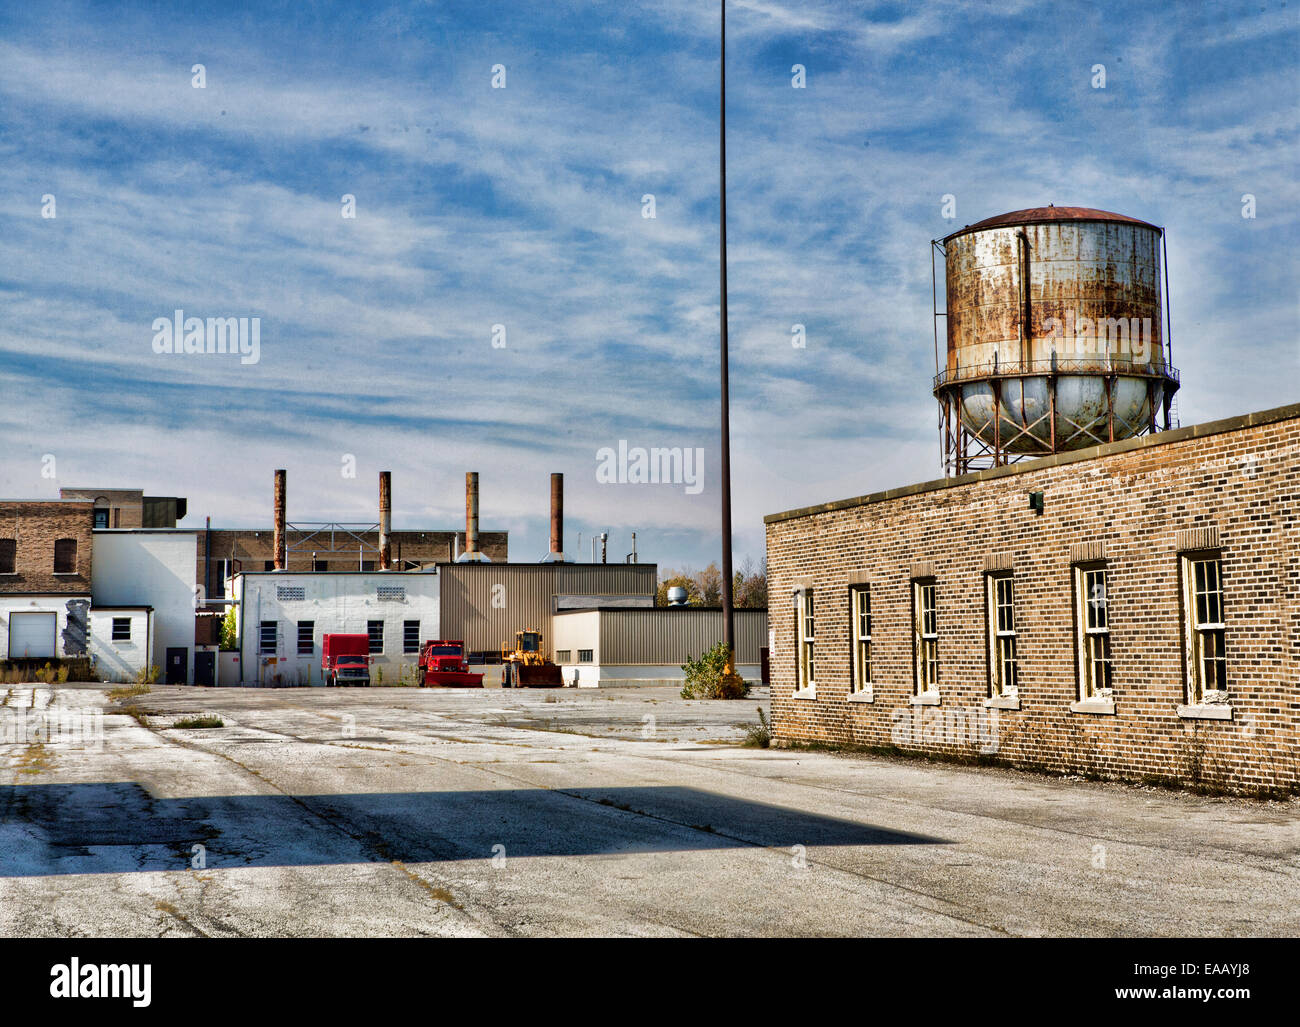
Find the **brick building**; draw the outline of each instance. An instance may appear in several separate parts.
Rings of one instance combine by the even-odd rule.
[[[0,502],[0,663],[27,671],[44,662],[73,660],[79,674],[88,667],[104,681],[127,681],[152,664],[164,669],[167,682],[189,682],[195,645],[194,584],[191,577],[197,545],[195,533],[173,528],[94,528],[103,521],[100,492],[94,498]],[[117,517],[118,522],[135,520],[129,500],[118,508],[130,515]]]
[[[86,657],[92,589],[92,505],[89,501],[0,501],[0,660],[63,656]]]
[[[91,590],[92,525],[92,504],[87,502],[37,500],[0,501],[0,594],[88,595]]]
[[[772,723],[777,741],[825,741],[962,757],[984,756],[1013,766],[1109,778],[1201,784],[1241,793],[1300,791],[1300,405],[1294,405],[766,517],[771,623]]]

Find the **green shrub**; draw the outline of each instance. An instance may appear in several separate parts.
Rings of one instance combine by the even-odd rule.
[[[737,676],[732,683],[724,682],[723,677],[728,659],[728,648],[724,642],[719,642],[696,660],[688,659],[682,668],[685,673],[685,681],[680,694],[683,699],[739,699],[748,696],[749,686]]]
[[[237,650],[237,628],[236,609],[233,605],[228,608],[220,626],[220,649],[224,651]]]

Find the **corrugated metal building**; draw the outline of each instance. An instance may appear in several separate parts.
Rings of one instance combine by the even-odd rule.
[[[560,595],[569,603],[574,596],[611,596],[624,603],[631,596],[648,597],[653,604],[658,574],[656,564],[494,563],[457,563],[439,566],[442,638],[463,639],[468,653],[498,655],[504,643],[513,641],[515,632],[522,630],[542,630],[545,634],[544,644],[551,649],[551,620]]]
[[[682,664],[713,647],[723,636],[722,612],[719,608],[677,607],[639,608],[603,607],[595,609],[560,611],[553,618],[555,660],[562,666],[565,682],[587,687],[624,684],[668,684],[683,681]],[[767,610],[737,609],[734,616],[737,672],[746,680],[757,684],[761,678],[761,649],[767,645]]]

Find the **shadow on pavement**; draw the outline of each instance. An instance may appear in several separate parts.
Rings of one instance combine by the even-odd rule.
[[[0,877],[189,869],[200,845],[205,869],[343,864],[398,860],[409,863],[472,859],[607,855],[768,847],[868,846],[947,843],[940,839],[683,787],[667,786],[303,795],[247,795],[155,798],[135,782],[43,784],[0,787]]]

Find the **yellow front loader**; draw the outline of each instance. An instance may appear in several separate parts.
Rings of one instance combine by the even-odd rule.
[[[543,647],[543,640],[541,631],[518,631],[513,649],[509,648],[509,643],[503,644],[502,651],[503,672],[502,688],[536,687],[549,688],[563,686],[561,668],[550,659]]]

